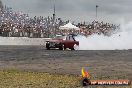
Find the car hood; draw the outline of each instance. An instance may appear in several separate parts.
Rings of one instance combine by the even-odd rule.
[[[64,40],[62,39],[53,39],[49,40],[49,42],[60,42]]]

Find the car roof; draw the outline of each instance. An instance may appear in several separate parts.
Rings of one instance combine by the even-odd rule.
[[[70,37],[70,35],[73,36],[77,36],[77,34],[69,34]]]

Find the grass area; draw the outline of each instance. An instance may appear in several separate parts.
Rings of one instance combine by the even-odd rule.
[[[38,72],[29,72],[25,71],[11,70],[0,70],[0,88],[75,88],[79,87],[77,88],[83,88],[80,85],[79,81],[81,77],[72,75],[65,75],[53,74]],[[88,88],[132,88],[132,85],[128,86],[95,86],[85,87]]]

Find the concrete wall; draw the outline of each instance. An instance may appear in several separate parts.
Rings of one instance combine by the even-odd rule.
[[[34,38],[20,37],[0,37],[0,45],[45,45],[47,39],[48,40],[51,38]]]

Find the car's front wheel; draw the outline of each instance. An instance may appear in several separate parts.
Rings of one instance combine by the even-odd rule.
[[[50,50],[50,44],[48,43],[46,43],[46,49],[49,50]]]

